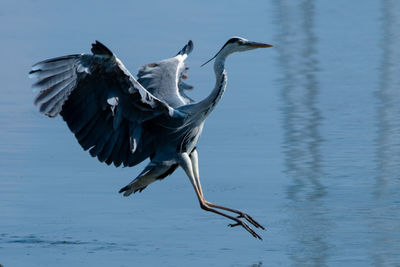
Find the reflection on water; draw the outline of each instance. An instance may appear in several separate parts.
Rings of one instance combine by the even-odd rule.
[[[383,10],[382,14],[383,32],[382,48],[383,48],[380,85],[377,95],[379,100],[377,112],[377,124],[378,128],[377,141],[377,156],[376,156],[379,172],[377,182],[377,197],[379,197],[379,188],[390,182],[395,177],[399,178],[400,170],[400,146],[399,142],[400,138],[400,92],[399,88],[400,84],[400,54],[399,50],[400,42],[400,36],[397,34],[400,27],[400,3],[397,1],[389,1],[383,1]]]
[[[374,186],[372,197],[374,199],[373,214],[373,219],[370,223],[374,233],[374,245],[371,251],[372,261],[375,266],[380,266],[393,263],[397,256],[398,243],[400,242],[400,236],[399,232],[400,226],[400,207],[399,203],[393,203],[394,199],[400,200],[400,105],[400,53],[399,49],[400,45],[400,36],[397,34],[400,27],[400,1],[387,0],[382,2],[382,48],[383,50],[380,71],[380,84],[376,95],[378,99],[377,118],[376,157],[377,170],[376,183]]]
[[[283,30],[280,31],[279,42],[280,63],[284,74],[285,75],[280,83],[283,87],[281,91],[282,92],[283,106],[282,112],[283,118],[283,126],[285,133],[285,141],[286,165],[288,174],[295,180],[291,190],[289,189],[290,198],[295,199],[310,186],[314,189],[306,192],[308,198],[316,198],[321,197],[325,194],[323,186],[319,182],[321,171],[321,161],[320,146],[321,138],[318,129],[321,119],[320,112],[317,107],[317,100],[319,87],[316,75],[318,61],[315,48],[316,38],[312,31],[313,23],[313,5],[311,1],[304,1],[301,6],[290,4],[284,1],[279,1],[280,9],[280,19]]]
[[[288,252],[295,265],[309,263],[318,266],[324,265],[328,254],[328,245],[325,236],[330,223],[326,217],[326,209],[324,202],[326,190],[322,182],[321,155],[320,149],[321,139],[319,128],[322,119],[318,105],[319,84],[317,75],[318,67],[318,60],[316,47],[317,39],[313,31],[314,25],[314,1],[301,1],[300,3],[291,1],[276,1],[278,18],[277,22],[280,26],[278,40],[279,63],[284,75],[279,83],[281,87],[282,97],[282,110],[284,135],[284,148],[286,172],[290,179],[287,191],[289,213],[294,217],[291,221],[291,230],[296,243]]]
[[[400,92],[399,88],[400,84],[400,53],[398,48],[400,47],[400,37],[397,32],[400,26],[400,3],[397,1],[383,1],[383,38],[382,43],[383,51],[381,71],[381,82],[379,90],[377,94],[379,101],[379,105],[377,111],[378,136],[377,141],[377,161],[378,165],[377,190],[376,198],[384,197],[379,191],[387,186],[393,186],[398,184],[400,176],[400,142],[400,122],[399,118],[400,114]]]

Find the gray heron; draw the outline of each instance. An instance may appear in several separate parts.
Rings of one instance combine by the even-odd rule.
[[[202,209],[225,217],[233,221],[230,227],[241,226],[256,238],[262,239],[245,221],[260,229],[265,229],[250,216],[242,211],[218,205],[205,200],[199,177],[198,156],[196,145],[203,129],[204,122],[221,98],[226,88],[227,76],[225,61],[230,54],[253,49],[272,47],[272,45],[250,41],[239,37],[233,37],[227,41],[215,56],[205,63],[215,60],[214,67],[216,78],[215,87],[205,99],[196,102],[187,96],[185,91],[194,88],[182,81],[187,78],[185,60],[194,47],[191,40],[174,57],[140,67],[136,80],[123,64],[108,48],[98,41],[92,44],[91,54],[75,54],[50,59],[34,64],[28,75],[38,80],[32,86],[40,90],[34,101],[40,112],[50,117],[55,117],[60,114],[84,150],[89,150],[90,155],[109,165],[113,163],[116,167],[121,166],[134,166],[149,158],[150,161],[141,173],[131,182],[118,192],[126,196],[143,190],[154,181],[163,179],[174,172],[178,166],[181,166],[190,180]]]

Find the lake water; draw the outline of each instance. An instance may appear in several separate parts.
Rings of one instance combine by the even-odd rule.
[[[139,3],[110,1],[57,3],[46,0],[5,1],[0,2],[1,79],[0,124],[0,262],[4,267],[19,266],[400,266],[400,2],[395,0],[369,1],[280,1],[148,1]],[[199,144],[201,178],[207,200],[246,211],[268,229],[257,232],[265,239],[259,242],[242,229],[226,227],[231,221],[201,210],[189,181],[181,169],[163,181],[154,183],[141,193],[125,198],[116,193],[142,170],[143,164],[134,168],[114,168],[99,163],[82,150],[61,119],[50,119],[38,113],[32,102],[34,97],[27,74],[32,64],[43,59],[67,54],[89,52],[91,42],[97,39],[109,46],[134,74],[140,65],[173,56],[191,38],[196,47],[187,62],[191,67],[188,83],[195,85],[192,98],[203,99],[214,86],[212,66],[198,67],[213,55],[228,38],[235,35],[274,44],[275,48],[258,50],[234,55],[226,61],[229,80],[226,94],[207,122]]]

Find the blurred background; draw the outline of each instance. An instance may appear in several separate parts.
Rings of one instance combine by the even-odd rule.
[[[400,2],[393,0],[343,1],[280,0],[260,1],[93,1],[1,0],[0,11],[0,263],[5,266],[329,266],[399,266],[400,260]],[[38,113],[33,103],[34,93],[27,75],[32,64],[43,59],[69,54],[90,52],[91,41],[100,40],[116,53],[133,75],[141,65],[174,56],[190,38],[194,41],[194,51],[187,60],[190,69],[188,83],[196,86],[190,97],[199,100],[210,94],[215,82],[212,66],[198,67],[215,54],[230,37],[234,35],[276,45],[271,49],[262,49],[233,55],[227,60],[228,84],[224,97],[208,120],[198,146],[201,178],[207,200],[246,211],[266,227],[267,231],[258,231],[265,241],[258,241],[242,229],[226,227],[230,221],[201,210],[189,181],[181,169],[163,181],[154,183],[140,194],[125,198],[116,193],[142,170],[143,164],[134,168],[115,168],[100,163],[81,148],[61,118],[50,119]]]

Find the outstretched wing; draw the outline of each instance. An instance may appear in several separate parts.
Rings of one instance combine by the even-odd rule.
[[[155,96],[164,101],[174,108],[195,102],[185,94],[184,90],[191,90],[194,88],[182,81],[188,77],[186,73],[188,69],[185,64],[185,60],[193,49],[193,42],[189,41],[178,53],[175,57],[163,60],[159,62],[145,65],[140,68],[137,75],[139,83]]]
[[[154,147],[151,135],[143,136],[143,125],[151,123],[156,118],[163,116],[169,119],[178,118],[183,115],[150,93],[139,83],[133,77],[118,58],[104,45],[97,41],[91,46],[93,55],[83,54],[72,55],[50,59],[34,64],[29,74],[39,80],[32,86],[41,89],[35,100],[35,104],[39,106],[39,111],[53,118],[60,114],[76,137],[81,146],[86,150],[90,149],[91,155],[108,164],[114,163],[117,167],[121,165],[128,166],[136,165],[154,153]]]

